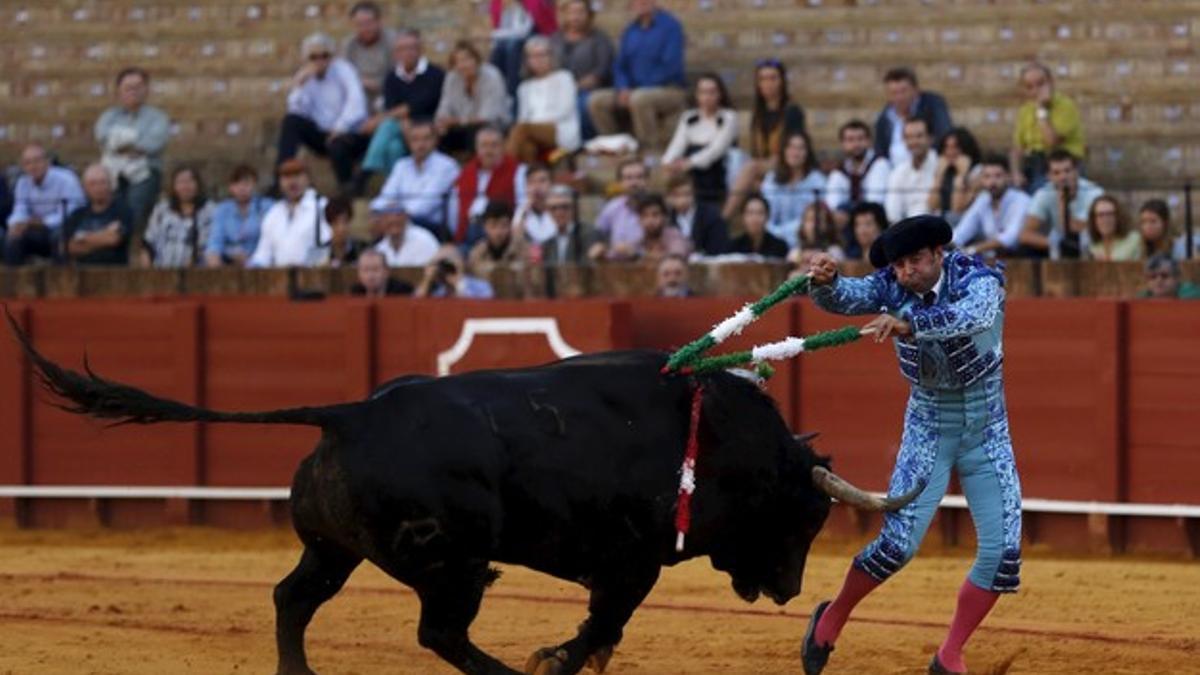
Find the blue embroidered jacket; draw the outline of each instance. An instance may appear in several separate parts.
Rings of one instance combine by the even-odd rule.
[[[894,340],[902,374],[915,385],[942,390],[964,389],[1000,367],[1003,355],[1002,333],[1004,308],[1004,277],[1000,270],[988,267],[980,256],[971,256],[955,251],[945,254],[941,291],[933,304],[926,307],[920,298],[900,285],[889,266],[863,278],[846,278],[839,275],[833,284],[813,287],[810,293],[817,305],[830,312],[849,315],[886,312],[909,322],[913,335]]]

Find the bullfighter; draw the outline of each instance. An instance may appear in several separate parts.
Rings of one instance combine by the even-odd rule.
[[[1002,333],[1005,304],[1004,276],[978,257],[944,249],[953,233],[946,221],[936,216],[915,216],[886,229],[870,250],[870,259],[877,271],[863,278],[847,278],[839,274],[834,258],[821,253],[811,262],[812,300],[825,311],[848,315],[882,313],[865,327],[879,342],[892,337],[902,374],[911,384],[900,448],[890,483],[891,493],[905,493],[924,481],[927,486],[916,500],[897,512],[885,514],[881,534],[854,558],[839,594],[831,601],[820,602],[813,612],[801,649],[805,674],[821,673],[855,605],[912,559],[947,488],[952,469],[957,473],[977,531],[978,550],[974,564],[959,592],[956,610],[947,636],[930,662],[929,673],[965,673],[963,646],[1003,593],[1015,592],[1019,584],[1021,528],[1021,494],[1008,425],[1002,374]]]

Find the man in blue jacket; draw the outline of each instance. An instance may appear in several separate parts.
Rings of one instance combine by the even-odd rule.
[[[864,278],[843,278],[831,256],[820,254],[812,261],[812,298],[821,309],[840,314],[882,313],[868,325],[878,341],[893,337],[901,372],[911,385],[901,444],[888,491],[899,495],[925,484],[920,497],[899,511],[885,514],[881,535],[856,556],[837,597],[815,607],[801,653],[806,675],[820,674],[845,623],[858,602],[903,567],[914,556],[946,489],[952,469],[957,473],[976,528],[978,545],[976,561],[960,590],[950,632],[930,663],[929,673],[964,673],[963,645],[992,608],[1001,593],[1017,591],[1021,561],[1021,493],[1011,445],[1002,378],[1004,295],[1002,272],[988,267],[979,256],[942,252],[953,236],[949,224],[937,216],[914,216],[889,227],[872,246],[869,258],[878,271]]]
[[[909,152],[903,140],[904,122],[914,117],[925,120],[934,146],[953,128],[948,106],[944,98],[937,93],[921,90],[915,73],[911,68],[902,67],[889,70],[884,77],[885,92],[888,102],[878,115],[875,125],[875,155],[890,159],[892,166],[897,166],[909,160]]]
[[[682,25],[675,16],[658,8],[656,0],[631,0],[630,6],[636,16],[622,34],[613,75],[615,88],[598,90],[589,97],[588,108],[597,132],[602,135],[621,133],[624,129],[620,118],[626,114],[631,120],[633,134],[641,146],[660,150],[666,147],[680,114],[686,105],[684,65],[685,38]]]

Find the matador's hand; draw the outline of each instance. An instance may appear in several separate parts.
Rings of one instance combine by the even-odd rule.
[[[833,283],[838,273],[838,266],[833,257],[825,253],[819,253],[811,258],[809,264],[809,274],[812,285],[827,285]]]
[[[881,342],[890,337],[900,337],[912,335],[912,331],[909,323],[888,314],[882,314],[866,325],[861,332],[865,334],[873,334],[876,342]]]

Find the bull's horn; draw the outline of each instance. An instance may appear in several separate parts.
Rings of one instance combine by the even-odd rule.
[[[925,488],[925,481],[921,481],[914,489],[906,494],[896,496],[878,497],[856,487],[824,467],[817,466],[812,469],[813,484],[823,492],[839,501],[863,510],[874,511],[897,511],[912,502]]]

